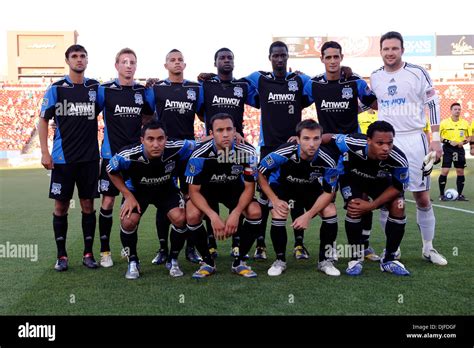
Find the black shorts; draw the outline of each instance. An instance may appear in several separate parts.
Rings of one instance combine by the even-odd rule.
[[[303,208],[307,211],[311,209],[319,196],[323,193],[323,190],[314,190],[316,189],[306,187],[306,189],[297,189],[281,185],[271,184],[270,186],[279,199],[288,202],[291,206],[293,210],[296,206],[297,210]],[[272,208],[271,202],[269,202],[269,207]]]
[[[150,204],[153,204],[158,210],[166,215],[169,211],[178,207],[185,208],[185,203],[182,195],[178,188],[173,187],[171,188],[164,188],[160,191],[159,195],[151,196],[149,194],[137,192],[132,192],[135,198],[140,206],[141,210],[141,215],[143,215],[147,209]],[[134,209],[133,212],[138,213],[138,209]],[[124,202],[124,198],[122,198],[122,205]]]
[[[106,169],[106,168],[109,163],[109,159],[102,159],[101,163],[98,188],[99,189],[99,193],[105,196],[113,196],[113,197],[117,196],[121,193],[120,192],[111,181]]]
[[[227,207],[230,212],[237,206],[243,190],[234,190],[230,191],[220,190],[215,190],[209,191],[201,189],[201,193],[204,197],[209,205],[214,211],[219,212],[219,203],[220,203]],[[254,197],[252,201],[256,201]]]
[[[346,209],[349,201],[356,198],[367,199],[365,198],[369,197],[374,200],[380,196],[388,187],[392,185],[392,182],[390,178],[380,179],[365,179],[354,175],[348,174],[340,176],[339,181],[340,188],[344,201],[344,209]],[[399,197],[403,197],[403,193],[401,192]]]
[[[74,191],[74,186],[77,185],[78,191],[78,195],[80,199],[93,199],[99,197],[98,189],[99,165],[99,160],[94,161],[66,164],[55,164],[52,170],[49,194],[49,198],[64,201],[68,201],[72,198]]]
[[[465,168],[466,166],[465,152],[464,148],[455,147],[448,144],[443,144],[443,155],[442,168],[450,168],[453,163],[455,168]]]

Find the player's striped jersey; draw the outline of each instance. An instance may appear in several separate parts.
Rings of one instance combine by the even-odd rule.
[[[185,80],[181,83],[173,83],[167,79],[158,82],[152,87],[153,92],[151,97],[151,101],[156,109],[157,118],[164,124],[168,136],[172,138],[194,140],[194,126],[195,114],[199,111],[202,106],[203,99],[202,86],[198,83]]]
[[[304,94],[308,96],[310,103],[314,102],[316,107],[319,122],[323,128],[323,133],[341,133],[346,134],[359,132],[358,115],[359,100],[364,106],[369,106],[377,99],[363,79],[356,75],[350,77],[332,81],[327,80],[326,74],[322,74],[313,78],[305,84]]]
[[[244,79],[233,79],[229,81],[223,81],[216,76],[209,80],[202,82],[203,92],[203,105],[202,112],[204,119],[207,135],[211,129],[210,124],[210,120],[216,113],[227,113],[231,115],[237,132],[243,136],[243,117],[245,104],[252,106],[257,107],[256,96],[256,89]]]
[[[104,137],[101,149],[101,158],[109,159],[122,148],[133,143],[139,142],[142,123],[142,115],[153,115],[154,105],[150,103],[150,97],[148,95],[152,90],[145,90],[145,87],[136,83],[131,86],[121,86],[119,80],[115,79],[99,86],[98,91],[98,103],[103,115],[104,121]]]
[[[386,160],[376,160],[368,158],[368,151],[367,136],[362,134],[349,134],[351,135],[335,134],[332,138],[330,145],[339,150],[343,157],[344,174],[353,175],[362,179],[369,180],[374,180],[374,185],[377,185],[376,180],[391,178],[393,186],[402,192],[406,188],[409,180],[408,162],[404,153],[395,145]]]
[[[302,120],[302,109],[310,105],[307,99],[303,94],[304,85],[311,78],[305,74],[287,73],[285,78],[278,78],[271,72],[258,71],[244,78],[249,81],[258,92],[258,100],[261,108],[260,129],[260,135],[259,146],[267,146],[276,147],[287,142],[290,137],[296,135],[296,125]]]
[[[440,134],[441,138],[456,142],[462,142],[472,135],[470,126],[468,122],[464,119],[460,119],[455,122],[450,116],[450,118],[443,120],[440,125]]]
[[[189,184],[200,185],[206,189],[221,192],[236,192],[244,189],[244,181],[251,182],[255,182],[257,175],[257,156],[255,148],[251,145],[245,142],[240,144],[233,143],[231,148],[223,150],[217,149],[213,139],[201,144],[193,153],[188,162],[185,175],[187,176],[186,182]]]
[[[195,147],[195,142],[187,140],[169,140],[166,143],[163,153],[159,158],[149,159],[146,154],[143,144],[136,144],[127,146],[111,158],[107,167],[107,173],[121,173],[124,178],[128,178],[126,183],[129,190],[150,196],[155,198],[160,196],[160,191],[169,185],[176,186],[175,178],[178,176],[177,170],[179,162],[187,160],[190,156]]]
[[[311,160],[303,160],[300,156],[300,145],[295,142],[291,142],[282,145],[276,150],[272,152],[262,159],[259,165],[258,169],[260,173],[267,176],[270,184],[279,185],[287,188],[291,191],[295,190],[302,193],[306,193],[323,190],[330,193],[335,191],[337,186],[338,174],[337,164],[340,156],[338,153],[323,145],[318,150]]]
[[[70,79],[68,75],[52,84],[47,90],[43,99],[40,117],[48,120],[53,118],[56,125],[54,136],[52,155],[53,162],[56,164],[74,163],[97,160],[99,159],[98,135],[98,126],[97,117],[100,111],[97,101],[97,93],[99,85],[98,81],[92,79],[84,78],[83,84],[74,84]]]
[[[431,126],[440,124],[440,111],[439,100],[429,75],[422,67],[407,63],[404,63],[402,68],[394,72],[387,72],[383,67],[373,72],[371,76],[371,87],[377,97],[378,103],[378,116],[379,120],[387,121],[394,127],[396,132],[421,132],[425,125],[425,105],[429,110],[429,118]]]

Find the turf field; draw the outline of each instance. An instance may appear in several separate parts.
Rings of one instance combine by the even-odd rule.
[[[296,262],[292,256],[288,257],[288,269],[282,276],[275,278],[267,276],[266,272],[274,257],[268,231],[267,238],[269,261],[250,263],[259,275],[256,279],[244,279],[230,273],[230,242],[220,243],[220,254],[217,260],[218,273],[210,278],[197,281],[190,277],[196,266],[184,260],[184,256],[180,255],[184,278],[171,279],[164,267],[150,264],[158,245],[154,224],[154,207],[150,207],[140,224],[138,249],[142,264],[142,277],[135,281],[125,280],[126,260],[119,258],[120,244],[116,216],[112,234],[112,247],[115,265],[108,269],[88,270],[81,263],[83,243],[80,225],[80,209],[78,200],[70,212],[67,244],[69,256],[69,271],[60,273],[53,270],[56,252],[52,229],[52,201],[47,198],[49,178],[43,169],[0,170],[0,204],[1,220],[0,244],[38,244],[38,260],[34,262],[24,258],[0,258],[0,315],[199,315],[220,314],[251,315],[440,315],[474,315],[474,305],[472,301],[473,277],[474,213],[474,159],[468,162],[465,193],[471,202],[439,202],[437,184],[438,171],[434,170],[432,177],[435,183],[432,193],[434,204],[467,210],[468,212],[434,207],[438,223],[435,247],[448,258],[449,264],[445,267],[435,266],[421,259],[421,239],[415,222],[414,203],[407,203],[408,224],[402,246],[402,260],[413,275],[402,278],[380,272],[377,263],[365,262],[363,276],[354,278],[344,275],[347,259],[340,259],[337,266],[343,273],[339,278],[333,278],[316,271],[316,251],[319,244],[319,220],[315,220],[306,234],[305,241],[311,255],[309,260]],[[379,226],[376,211],[371,241],[376,250],[380,252],[384,245],[384,238]],[[346,242],[342,213],[339,219],[338,243]],[[293,231],[289,230],[288,256],[292,251]],[[95,254],[99,256],[99,239],[96,231]],[[452,171],[447,187],[455,187]],[[116,205],[115,217],[119,211]]]

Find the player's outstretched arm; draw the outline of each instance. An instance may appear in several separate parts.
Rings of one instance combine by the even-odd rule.
[[[138,203],[133,194],[127,187],[122,176],[118,173],[114,173],[108,172],[109,177],[111,181],[114,185],[122,194],[125,200],[121,208],[120,219],[127,217],[128,219],[135,208],[136,208],[141,215],[141,209]]]
[[[281,216],[287,216],[287,215],[289,211],[288,203],[284,201],[279,199],[279,198],[274,192],[271,188],[268,182],[268,180],[264,174],[259,173],[258,178],[258,183],[260,187],[265,194],[272,203],[273,207],[274,210]]]
[[[293,221],[292,226],[295,229],[308,229],[311,219],[318,214],[328,206],[331,202],[333,198],[334,193],[323,192],[316,200],[314,204],[311,209],[307,211],[303,214]]]
[[[251,202],[253,197],[255,193],[255,182],[245,182],[245,187],[240,197],[237,205],[232,211],[226,221],[225,230],[225,234],[227,238],[237,232],[237,229],[239,225],[240,216],[241,216],[243,212]]]
[[[45,169],[46,169],[50,170],[54,168],[54,164],[50,152],[49,154],[48,143],[48,119],[42,118],[40,118],[39,121],[38,128],[40,144],[42,156],[41,159],[41,163]]]
[[[350,215],[354,217],[363,215],[376,209],[380,206],[386,204],[384,203],[390,202],[400,195],[401,191],[393,186],[389,186],[376,200],[370,202],[362,199],[358,198],[351,200],[348,204],[347,211]]]
[[[202,185],[189,184],[189,193],[192,203],[210,219],[213,230],[216,237],[219,240],[225,239],[225,223],[220,217],[209,205],[207,201],[200,191]]]

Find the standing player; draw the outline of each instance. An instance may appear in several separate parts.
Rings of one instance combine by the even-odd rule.
[[[172,223],[171,240],[170,265],[169,274],[173,277],[179,277],[183,275],[178,263],[178,256],[185,243],[187,229],[186,224],[183,198],[174,180],[176,167],[179,161],[186,160],[191,154],[194,148],[194,143],[189,141],[168,141],[162,123],[155,121],[143,125],[141,132],[141,143],[131,145],[112,157],[107,167],[107,171],[112,182],[123,195],[123,201],[120,216],[121,220],[120,235],[123,246],[128,255],[129,264],[125,277],[129,279],[137,279],[139,275],[139,260],[137,252],[137,230],[141,217],[145,212],[149,204],[155,205],[159,211],[163,211]],[[127,183],[124,182],[124,177],[128,178]]]
[[[385,227],[386,241],[385,255],[380,262],[380,267],[382,271],[400,275],[410,275],[403,264],[395,260],[396,253],[404,234],[406,222],[403,194],[409,180],[408,173],[408,162],[403,152],[393,144],[395,133],[394,129],[387,121],[376,121],[368,127],[367,136],[359,134],[344,135],[340,134],[334,135],[331,142],[333,146],[337,147],[343,156],[344,169],[346,174],[340,178],[340,186],[347,210],[345,222],[347,238],[352,250],[352,256],[345,273],[352,276],[361,275],[363,255],[362,250],[357,251],[362,235],[362,224],[361,217],[368,212],[376,209],[385,206],[389,214]],[[364,196],[369,196],[373,200],[369,201]]]
[[[460,119],[461,111],[461,105],[458,103],[453,103],[450,108],[451,112],[451,117],[442,121],[440,125],[440,134],[443,144],[443,159],[441,171],[439,178],[440,200],[445,201],[447,200],[444,195],[447,179],[451,166],[453,163],[456,170],[457,177],[456,182],[457,190],[459,194],[457,200],[460,201],[469,201],[462,193],[465,179],[464,170],[466,163],[464,145],[468,143],[471,132],[469,123],[465,119]]]
[[[105,267],[111,267],[113,263],[110,250],[110,236],[112,225],[113,210],[115,198],[119,194],[119,190],[111,183],[106,168],[111,157],[124,147],[130,144],[139,142],[142,124],[150,121],[153,114],[153,106],[149,103],[143,86],[134,82],[134,76],[137,66],[137,58],[135,52],[127,47],[118,52],[115,58],[115,67],[118,73],[118,78],[101,85],[98,90],[98,101],[100,109],[103,110],[104,126],[104,138],[101,149],[102,162],[99,183],[99,191],[102,195],[102,203],[99,216],[99,230],[101,246],[101,255],[100,266]]]
[[[470,153],[473,157],[474,155],[474,121],[473,119],[471,126],[471,130],[470,147]]]
[[[359,102],[365,107],[369,107],[373,109],[377,109],[377,101],[375,96],[363,79],[354,74],[347,78],[342,72],[341,63],[344,57],[341,45],[334,41],[328,41],[323,44],[321,48],[321,61],[325,66],[325,73],[317,76],[308,81],[305,86],[305,93],[308,97],[310,102],[315,104],[318,116],[318,120],[322,127],[324,133],[343,134],[360,133],[358,118]],[[365,248],[364,253],[366,258],[377,262],[380,258],[369,245],[369,241],[372,225],[372,211],[363,217],[363,241]]]
[[[298,203],[306,209],[305,213],[293,218],[293,227],[299,230],[307,229],[312,218],[320,213],[322,220],[320,235],[319,260],[318,269],[330,276],[339,276],[340,272],[334,267],[332,259],[328,257],[327,250],[331,250],[337,235],[337,222],[336,207],[332,202],[337,185],[339,153],[320,147],[322,131],[321,127],[315,120],[306,120],[301,122],[296,126],[297,142],[291,142],[283,145],[262,159],[259,166],[259,184],[265,194],[269,198],[272,216],[271,231],[271,236],[276,256],[276,260],[267,272],[269,276],[279,276],[286,268],[286,246],[287,242],[286,221],[293,204]]]
[[[168,136],[173,139],[188,140],[195,140],[194,125],[195,116],[202,106],[203,95],[202,88],[199,83],[190,81],[184,79],[184,72],[186,65],[183,55],[179,50],[173,49],[167,54],[164,66],[168,73],[168,78],[162,81],[158,81],[152,88],[153,100],[158,120],[162,122],[166,130]],[[160,249],[151,263],[158,264],[165,263],[168,255],[168,241],[169,221],[167,221],[166,216],[160,216],[157,211],[156,221],[158,236],[160,243]],[[191,240],[188,240],[186,250],[186,258],[192,262],[197,263],[202,259],[196,252]],[[179,163],[178,168],[180,188],[183,193],[187,196],[187,187],[184,175],[185,163]]]
[[[412,192],[416,202],[417,212],[417,221],[422,237],[423,244],[422,253],[423,258],[437,265],[447,265],[447,260],[433,248],[433,242],[435,231],[435,216],[430,200],[430,177],[424,175],[423,168],[424,159],[429,151],[434,151],[438,160],[442,153],[440,142],[439,126],[440,120],[439,101],[428,73],[421,67],[401,61],[404,51],[402,34],[396,32],[388,32],[380,38],[380,48],[384,66],[371,74],[371,86],[378,99],[378,113],[379,119],[389,122],[394,128],[397,133],[394,144],[404,152],[409,162],[410,180],[408,190]],[[432,140],[429,146],[423,130],[425,126],[425,106],[429,107],[430,121],[432,132]]]
[[[258,203],[254,201],[255,185],[257,174],[257,155],[255,149],[248,143],[237,144],[234,139],[236,132],[231,114],[220,113],[212,117],[210,123],[212,130],[213,139],[206,142],[194,151],[187,165],[186,174],[189,187],[190,199],[187,203],[186,212],[188,228],[193,235],[196,245],[204,260],[199,269],[193,274],[193,278],[203,278],[211,275],[216,272],[215,262],[208,249],[208,234],[202,222],[204,215],[209,218],[215,235],[217,239],[224,239],[236,233],[240,234],[240,253],[235,256],[231,271],[246,278],[252,278],[258,276],[244,261],[244,257],[250,249],[259,231],[261,220],[261,212]],[[229,216],[225,222],[219,215],[217,209],[219,203],[223,203],[229,210]],[[242,223],[242,214],[245,218]]]
[[[234,124],[236,128],[236,136],[239,143],[244,140],[243,125],[244,108],[246,104],[256,107],[256,91],[246,80],[242,79],[238,80],[233,77],[234,63],[234,54],[229,48],[221,48],[214,54],[214,65],[217,69],[217,75],[213,75],[212,78],[202,81],[203,93],[203,107],[200,113],[200,119],[205,123],[207,135],[211,131],[210,122],[211,116],[221,113],[229,113],[233,118]],[[217,256],[217,246],[212,229],[208,224],[209,240],[209,246],[211,254]],[[240,252],[238,248],[240,238],[236,233],[232,237],[232,255],[234,256]]]
[[[89,268],[97,268],[98,265],[94,258],[92,250],[95,232],[96,222],[93,200],[98,197],[97,184],[99,173],[99,167],[98,126],[97,117],[100,111],[97,102],[98,81],[83,77],[88,63],[87,49],[80,45],[72,45],[65,52],[65,60],[69,68],[69,75],[51,85],[44,96],[39,123],[39,136],[42,155],[41,163],[47,169],[52,171],[49,197],[55,200],[53,219],[53,227],[57,248],[57,261],[54,267],[57,271],[66,271],[68,267],[68,261],[66,249],[66,240],[68,228],[68,212],[75,185],[77,185],[82,213],[82,226],[84,242],[83,264]],[[48,121],[53,118],[56,125],[52,154],[48,151]]]
[[[288,50],[287,45],[280,41],[275,41],[270,45],[268,57],[272,65],[272,72],[265,72],[261,71],[255,72],[245,78],[258,91],[259,101],[261,107],[260,130],[260,159],[262,159],[281,145],[291,140],[295,140],[295,133],[296,125],[302,120],[302,109],[310,105],[307,99],[303,94],[304,85],[311,78],[307,75],[287,72]],[[255,259],[266,259],[265,233],[269,210],[267,198],[263,192],[259,199],[262,211],[262,229],[258,238]],[[294,255],[298,259],[307,259],[309,255],[303,243],[304,231],[299,229],[294,229],[295,241]],[[291,212],[294,219],[303,214],[303,207],[296,206]]]

